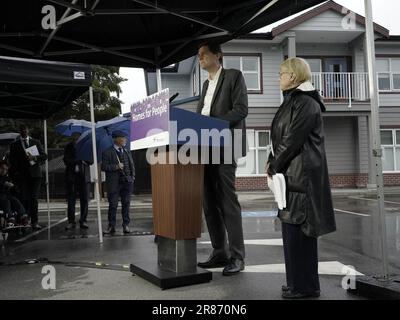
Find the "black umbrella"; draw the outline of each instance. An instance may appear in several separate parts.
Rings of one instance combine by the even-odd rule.
[[[156,1],[140,0],[46,0],[3,0],[1,4],[0,21],[0,55],[31,57],[50,60],[133,67],[164,67],[194,55],[200,43],[211,38],[224,42],[262,27],[325,1],[317,0],[206,0],[199,1],[179,0],[160,0]],[[57,22],[55,29],[43,29],[42,22],[47,26],[51,26],[53,22]]]

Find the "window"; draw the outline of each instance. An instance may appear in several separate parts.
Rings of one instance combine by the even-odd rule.
[[[383,172],[400,172],[400,130],[381,130],[381,141],[383,152],[382,165],[383,163]]]
[[[269,146],[270,144],[270,132],[265,130],[252,130],[248,129],[247,132],[247,138],[249,149],[247,156],[238,160],[237,175],[265,175],[265,169],[270,150]]]
[[[236,69],[242,71],[246,84],[249,93],[262,93],[261,82],[261,57],[257,55],[236,56],[227,54],[224,54],[223,62],[224,68],[231,69]]]
[[[378,83],[380,91],[400,91],[400,58],[378,58],[377,61]]]

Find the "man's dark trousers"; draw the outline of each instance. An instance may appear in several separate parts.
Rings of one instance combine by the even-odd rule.
[[[31,220],[31,224],[35,224],[38,223],[38,199],[41,183],[41,177],[25,177],[19,180],[18,187],[20,188],[21,196],[21,201],[27,213]]]
[[[245,256],[245,252],[242,227],[241,208],[236,194],[235,183],[235,178],[237,166],[235,162],[232,164],[211,164],[205,165],[204,180],[205,185],[204,192],[204,212],[213,248],[213,256],[232,258],[244,260]],[[229,251],[226,237],[226,233],[228,234],[229,246]]]
[[[123,226],[128,226],[130,222],[129,212],[130,206],[130,201],[133,188],[133,182],[124,182],[120,180],[120,182],[115,190],[108,191],[108,195],[109,207],[108,216],[109,226],[116,227],[116,219],[117,209],[120,196],[121,200],[122,209],[121,209],[123,221]]]
[[[75,223],[75,207],[76,203],[77,193],[79,193],[80,205],[80,218],[79,223],[81,224],[87,222],[88,206],[88,202],[90,191],[90,183],[86,181],[84,176],[79,173],[75,173],[73,181],[67,181],[66,186],[67,197],[68,207],[68,223]]]

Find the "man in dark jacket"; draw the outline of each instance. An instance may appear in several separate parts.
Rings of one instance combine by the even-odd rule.
[[[75,228],[75,209],[77,192],[79,194],[80,202],[80,218],[79,223],[81,229],[88,229],[87,220],[89,195],[90,193],[90,185],[91,181],[90,176],[90,167],[91,163],[77,159],[76,150],[76,143],[80,136],[80,134],[76,133],[72,136],[72,141],[66,145],[63,160],[66,166],[65,176],[67,200],[68,204],[68,225],[66,226],[66,230],[70,230]]]
[[[38,223],[38,198],[42,176],[41,164],[42,166],[48,158],[44,151],[40,141],[29,136],[29,128],[25,125],[20,125],[20,138],[18,139],[10,145],[10,155],[9,159],[10,167],[10,174],[17,186],[21,194],[21,201],[24,206],[27,213],[31,220],[31,225],[33,229],[41,229],[41,227]],[[38,155],[32,155],[29,151],[33,153],[36,148]]]
[[[130,217],[129,213],[130,207],[130,200],[133,189],[133,185],[135,177],[135,171],[134,162],[130,151],[126,150],[127,136],[123,131],[116,130],[112,134],[114,145],[102,153],[102,169],[106,174],[106,185],[109,204],[108,219],[109,224],[105,234],[114,234],[115,232],[117,210],[119,197],[121,197],[123,224],[123,233],[126,234],[130,233],[129,225],[130,221]]]
[[[224,267],[223,275],[227,276],[236,274],[244,269],[245,250],[244,245],[241,212],[241,207],[238,201],[235,188],[235,179],[237,166],[236,162],[238,158],[246,155],[246,130],[245,119],[248,113],[248,107],[247,90],[244,78],[240,71],[231,69],[223,69],[221,65],[222,61],[222,53],[220,45],[213,43],[206,43],[199,47],[199,59],[201,68],[207,71],[209,75],[203,86],[202,95],[197,108],[197,112],[203,115],[217,118],[228,121],[232,132],[239,131],[241,137],[239,142],[233,145],[233,154],[227,158],[225,154],[221,157],[222,163],[205,165],[204,180],[204,212],[213,248],[213,251],[207,261],[197,264],[203,268],[209,268]],[[226,237],[228,233],[229,249]]]

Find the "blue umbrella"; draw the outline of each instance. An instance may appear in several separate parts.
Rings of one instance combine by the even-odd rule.
[[[70,136],[75,133],[79,133],[81,134],[91,129],[91,122],[85,120],[73,119],[69,119],[55,126],[55,131],[65,136]]]
[[[122,131],[126,134],[129,139],[130,135],[130,129],[131,123],[130,118],[124,117],[116,117],[109,120],[103,121],[99,121],[96,125],[96,135],[97,157],[100,162],[100,160],[103,152],[107,149],[113,145],[112,132],[116,130]],[[83,133],[77,142],[76,147],[76,153],[79,160],[89,161],[93,161],[92,142],[92,134],[91,130]],[[130,145],[128,142],[127,147],[129,150]]]

